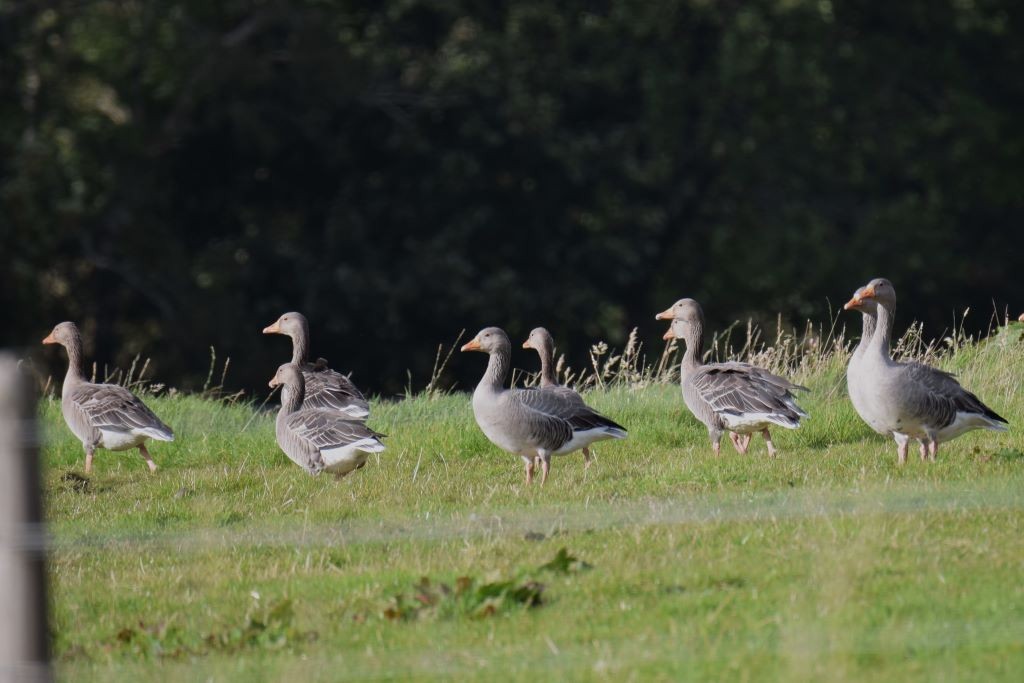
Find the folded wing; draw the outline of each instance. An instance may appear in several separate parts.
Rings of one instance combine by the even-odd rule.
[[[724,416],[747,417],[760,419],[791,428],[799,427],[800,419],[808,414],[797,405],[793,392],[808,389],[760,368],[744,363],[729,362],[705,365],[694,374],[693,383],[699,394],[716,413]]]
[[[83,383],[72,392],[71,400],[85,415],[92,426],[98,429],[131,433],[142,433],[156,440],[173,441],[174,437],[173,431],[154,414],[139,398],[123,387],[116,385]]]

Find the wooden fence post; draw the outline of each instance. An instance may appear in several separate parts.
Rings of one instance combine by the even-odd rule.
[[[46,570],[45,566],[46,536],[42,519],[41,492],[35,393],[29,380],[18,368],[17,360],[10,354],[0,352],[0,498],[0,683],[51,681],[52,673],[49,663],[49,636],[47,630]]]

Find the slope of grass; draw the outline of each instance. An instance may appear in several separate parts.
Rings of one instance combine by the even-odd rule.
[[[63,426],[57,401],[43,402],[47,504],[54,544],[51,564],[54,648],[61,676],[70,680],[117,680],[158,675],[164,680],[336,680],[365,677],[496,679],[676,680],[731,679],[1016,680],[1024,664],[1024,441],[1018,432],[970,434],[944,447],[937,463],[896,465],[894,447],[864,427],[845,398],[843,355],[828,351],[790,363],[794,376],[813,390],[802,402],[812,416],[799,431],[776,434],[782,456],[770,461],[760,440],[745,457],[724,446],[722,458],[713,458],[703,429],[684,409],[676,386],[645,371],[586,394],[588,401],[631,429],[628,441],[599,444],[597,463],[585,473],[579,454],[556,459],[547,487],[523,485],[521,461],[492,447],[474,425],[467,395],[425,395],[374,404],[371,425],[389,435],[387,451],[344,481],[302,474],[275,448],[272,414],[255,414],[251,406],[180,395],[147,400],[177,432],[176,442],[151,447],[161,471],[151,476],[135,454],[99,452],[93,476],[81,476],[82,450]],[[1023,413],[1024,345],[1002,335],[982,343],[962,343],[937,358],[1012,423]]]

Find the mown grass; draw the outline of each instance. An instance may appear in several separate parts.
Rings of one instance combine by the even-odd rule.
[[[894,447],[863,426],[844,395],[844,355],[837,347],[779,358],[812,391],[803,402],[812,416],[799,431],[776,434],[782,456],[771,461],[758,441],[750,454],[713,458],[703,429],[684,409],[676,386],[646,370],[605,377],[586,399],[631,429],[628,441],[599,445],[597,463],[585,473],[580,455],[556,459],[547,487],[523,485],[521,461],[492,447],[475,427],[467,396],[435,394],[373,404],[372,426],[388,434],[388,451],[346,480],[307,477],[276,449],[270,413],[254,415],[252,406],[187,396],[149,398],[150,405],[177,431],[177,441],[151,448],[162,470],[151,476],[136,455],[99,452],[93,476],[81,476],[82,451],[64,427],[56,401],[43,402],[46,502],[55,547],[51,557],[52,624],[59,675],[69,680],[333,680],[360,678],[659,680],[1017,680],[1024,665],[1024,442],[1018,431],[970,434],[944,447],[937,463],[896,465]],[[1024,347],[1015,333],[980,342],[955,340],[946,351],[926,350],[1016,425],[1023,408]],[[587,564],[562,572],[541,568],[564,549]],[[456,585],[508,587],[490,602],[475,593],[453,594]],[[540,584],[540,605],[515,600],[513,588]],[[396,618],[395,604],[418,606]],[[482,365],[478,356],[455,359]]]

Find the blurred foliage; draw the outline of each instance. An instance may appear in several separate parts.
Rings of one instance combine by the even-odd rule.
[[[937,334],[970,305],[975,326],[987,326],[993,306],[1024,307],[1020,265],[1024,244],[1024,5],[1008,0],[909,0],[900,3],[763,0],[586,1],[313,0],[297,1],[119,0],[0,0],[0,295],[6,317],[0,344],[31,348],[60,319],[79,320],[99,361],[126,365],[137,352],[152,357],[155,377],[185,387],[202,383],[211,344],[234,359],[229,384],[260,388],[288,355],[286,340],[261,338],[260,329],[286,310],[302,310],[312,319],[313,349],[370,391],[398,392],[410,371],[415,389],[427,383],[438,344],[488,324],[504,325],[515,338],[544,323],[578,363],[595,338],[621,344],[632,325],[660,349],[653,314],[684,294],[701,299],[715,328],[751,316],[768,324],[825,318],[870,276],[888,275],[901,293],[902,321],[918,317]],[[478,377],[480,363],[454,363],[461,387]]]

